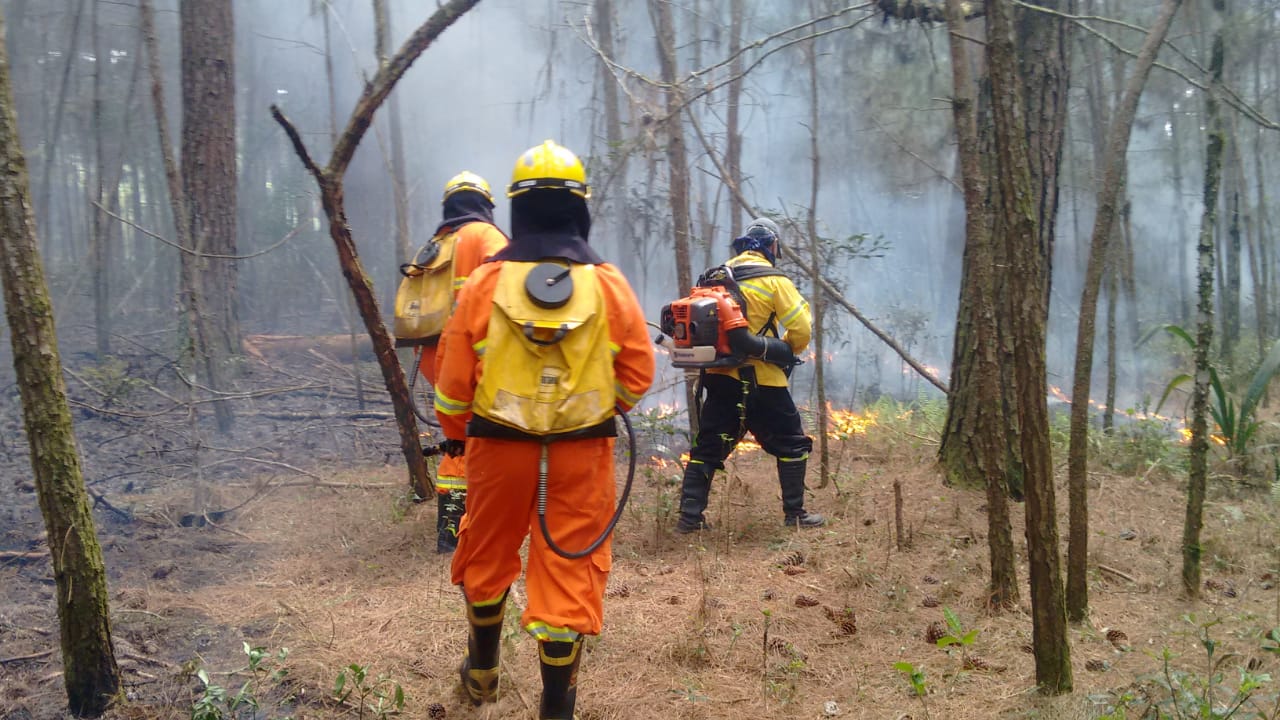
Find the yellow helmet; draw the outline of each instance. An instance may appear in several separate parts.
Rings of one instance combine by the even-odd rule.
[[[492,205],[493,199],[489,185],[485,179],[478,175],[469,171],[461,171],[446,183],[442,197],[442,202],[454,193],[465,190],[481,193]]]
[[[584,199],[590,198],[590,189],[586,182],[585,169],[581,161],[573,152],[551,140],[547,140],[542,144],[531,148],[520,156],[513,170],[512,181],[507,190],[507,197],[514,197],[536,188],[548,188],[565,189]]]

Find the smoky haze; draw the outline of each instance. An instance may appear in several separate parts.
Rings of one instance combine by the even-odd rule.
[[[439,219],[439,194],[447,179],[462,169],[478,172],[494,187],[499,227],[510,227],[504,188],[519,152],[551,137],[586,159],[597,190],[592,243],[629,275],[651,321],[678,292],[666,190],[665,140],[661,128],[642,119],[664,115],[660,91],[620,70],[628,175],[603,182],[611,152],[605,140],[600,63],[583,39],[592,2],[485,0],[455,23],[419,59],[394,90],[403,127],[412,245],[425,243]],[[847,299],[947,380],[963,250],[963,208],[957,191],[944,30],[873,20],[818,39],[818,234],[841,241],[858,235],[882,249],[875,256],[841,260],[825,268]],[[341,333],[348,327],[340,275],[314,187],[267,108],[274,102],[296,123],[316,160],[327,160],[331,132],[322,15],[302,0],[239,0],[236,4],[240,252],[250,254],[269,247],[300,224],[302,229],[280,249],[241,263],[241,317],[246,333]],[[1128,156],[1133,239],[1140,288],[1162,288],[1141,293],[1138,325],[1175,321],[1194,233],[1179,235],[1178,223],[1196,224],[1200,157],[1188,151],[1182,159],[1183,194],[1170,183],[1168,120],[1174,99],[1183,100],[1183,134],[1195,131],[1199,100],[1181,96],[1187,86],[1166,78],[1154,80],[1145,97]],[[812,183],[809,73],[802,42],[767,56],[745,77],[742,113],[744,194],[758,206],[805,224]],[[1049,350],[1050,385],[1069,385],[1080,283],[1092,219],[1096,180],[1084,93],[1073,90],[1053,278]],[[391,106],[383,105],[346,175],[347,210],[359,251],[387,316],[398,279],[387,119]],[[832,401],[851,405],[888,394],[907,399],[935,391],[841,309],[829,313]],[[11,40],[10,51],[51,64],[19,71],[18,109],[34,187],[39,187],[60,50],[70,36],[70,10],[46,8],[47,36]],[[340,130],[375,63],[371,2],[335,0],[329,5],[336,115]],[[161,286],[150,297],[171,297],[174,280],[148,279],[173,270],[167,249],[125,228],[116,310],[123,325],[176,324],[172,307],[142,310],[143,282]],[[695,213],[694,268],[725,259],[734,233],[730,201],[695,133],[686,126]],[[92,316],[70,310],[92,301],[74,275],[83,222],[61,221],[41,231],[62,334],[74,348]],[[676,7],[680,77],[728,57],[728,9]],[[616,41],[618,66],[657,78],[656,46],[646,2],[619,2]],[[170,115],[180,123],[176,2],[157,3]],[[767,38],[806,19],[792,3],[749,3],[743,41]],[[118,143],[152,173],[155,138],[149,101],[141,88],[127,137],[116,127]],[[433,4],[392,0],[392,52],[428,16]],[[725,89],[692,105],[700,125],[723,154]],[[135,8],[110,7],[108,47],[132,55],[136,51]],[[1150,387],[1169,369],[1145,366],[1122,332],[1123,367]],[[60,178],[83,170],[88,157],[64,151],[53,168]],[[89,62],[72,63],[73,94],[84,95]],[[168,232],[167,211],[147,213],[140,224]],[[795,381],[801,395],[811,392],[812,363],[799,369]],[[70,191],[55,185],[54,207],[71,208]],[[122,95],[131,55],[112,81]],[[723,67],[688,86],[724,80]],[[1124,382],[1127,403],[1140,402],[1142,393]],[[680,395],[668,389],[651,400],[676,402]],[[848,23],[860,15],[846,14],[819,27]],[[1130,309],[1122,303],[1121,326],[1128,328]],[[1148,2],[1133,13],[1147,22]],[[784,242],[807,242],[792,230]],[[810,283],[798,280],[812,301]],[[748,64],[763,52],[747,51]]]

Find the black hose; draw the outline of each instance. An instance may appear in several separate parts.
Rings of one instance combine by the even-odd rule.
[[[615,512],[600,535],[583,550],[575,552],[569,552],[560,547],[552,538],[546,519],[548,460],[548,443],[544,441],[541,445],[537,491],[537,512],[539,525],[543,536],[549,547],[555,554],[567,559],[578,559],[588,556],[598,548],[612,533],[624,510],[632,488],[636,465],[636,443],[634,430],[628,416],[624,411],[619,413],[626,428],[626,435],[629,447],[629,461],[626,481]]]

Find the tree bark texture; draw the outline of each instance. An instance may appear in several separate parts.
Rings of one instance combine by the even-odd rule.
[[[830,458],[828,433],[829,413],[826,391],[826,367],[825,322],[827,299],[821,294],[816,292],[812,304],[814,367],[814,383],[816,391],[815,415],[819,465],[818,488],[824,488],[830,483]],[[804,45],[809,77],[810,105],[809,130],[811,161],[811,180],[809,204],[806,227],[810,258],[815,269],[823,267],[822,251],[817,228],[817,207],[821,176],[821,155],[819,149],[820,127],[818,68],[816,40],[811,40]],[[812,281],[816,288],[820,277],[813,276]],[[816,7],[810,2],[811,11],[816,11]]]
[[[237,255],[237,180],[235,123],[234,24],[232,0],[182,0],[180,11],[183,122],[181,144],[181,162],[192,237],[205,254]],[[237,267],[233,259],[201,258],[207,277],[204,311],[209,315],[212,335],[209,339],[215,362],[223,365],[228,358],[239,353],[241,345],[237,306]]]
[[[973,465],[979,472],[987,491],[988,546],[991,569],[987,604],[995,609],[1015,606],[1019,596],[1008,499],[1005,482],[1005,450],[1002,399],[997,350],[999,339],[996,316],[995,271],[988,211],[984,205],[989,182],[980,157],[976,115],[976,93],[970,70],[960,0],[948,0],[948,20],[954,91],[953,105],[965,206],[965,265],[970,276],[974,311],[969,316],[970,324],[963,330],[971,335],[968,343],[975,351],[974,370],[970,378],[973,391],[961,399],[951,397],[951,404],[962,402],[970,403],[967,413],[973,432],[962,439],[953,437],[953,447],[961,447],[972,456]]]
[[[1012,0],[989,0],[987,6],[988,28],[987,58],[991,81],[996,153],[997,214],[1003,217],[1004,242],[1011,265],[1010,276],[1017,279],[1009,287],[1013,310],[1010,324],[1014,341],[1020,445],[1025,470],[1026,514],[1036,680],[1042,692],[1049,694],[1067,693],[1073,688],[1059,552],[1048,422],[1045,354],[1049,250],[1039,223],[1045,200],[1033,183],[1033,166],[1046,167],[1046,156],[1037,153],[1027,140],[1026,107],[1017,67]],[[1036,22],[1058,25],[1057,19],[1037,18]]]
[[[112,647],[105,568],[83,480],[62,371],[52,309],[36,239],[26,164],[18,137],[8,61],[0,19],[0,269],[14,363],[37,494],[46,529],[55,582],[65,687],[72,714],[85,717],[99,717],[119,688],[119,674]]]
[[[434,489],[423,458],[415,414],[404,375],[391,338],[383,322],[372,282],[362,267],[345,213],[345,198],[342,182],[347,168],[361,140],[371,125],[374,114],[402,76],[433,41],[460,17],[477,4],[480,0],[449,0],[411,35],[397,53],[381,66],[374,78],[367,83],[350,116],[344,131],[335,144],[329,163],[322,169],[312,159],[296,128],[276,106],[272,107],[273,116],[286,132],[301,161],[317,182],[341,268],[366,327],[393,406],[411,486],[420,497],[429,498]]]
[[[1067,54],[1064,24],[1040,12],[1025,10],[1018,16],[1018,64],[1025,106],[1026,132],[1037,214],[1039,241],[1045,248],[1051,262],[1058,203],[1057,175],[1066,123],[1067,79]],[[970,328],[977,305],[969,271],[972,260],[966,248],[962,275],[952,362],[950,401],[938,456],[950,482],[962,485],[985,485],[986,480],[966,439],[977,432],[972,414],[977,403],[970,398],[975,391],[973,377],[977,360]],[[1012,365],[1014,342],[1010,321],[1016,310],[1003,281],[995,284],[998,335],[997,350],[1003,379],[999,387],[1006,434],[1006,460],[1002,468],[1009,494],[1016,499],[1022,499],[1025,472],[1020,452],[1017,399],[1020,394]],[[988,119],[979,102],[978,125],[981,152],[991,173],[996,150]],[[1000,268],[1009,265],[1001,242],[992,245],[993,263]],[[990,217],[987,224],[994,238],[1006,234],[998,212]],[[1057,11],[1062,0],[1042,0],[1032,3]],[[1044,307],[1047,321],[1047,295],[1050,287],[1046,283]],[[987,199],[990,206],[997,205],[994,197]],[[882,1],[881,10],[889,13]],[[998,192],[993,186],[988,194]]]
[[[1197,301],[1195,347],[1195,376],[1191,402],[1192,408],[1188,487],[1182,546],[1182,581],[1184,595],[1189,598],[1198,598],[1201,574],[1201,547],[1200,543],[1207,478],[1207,461],[1209,448],[1208,405],[1210,378],[1210,352],[1213,338],[1214,236],[1225,135],[1217,94],[1222,84],[1224,56],[1223,31],[1221,25],[1214,37],[1209,71],[1211,76],[1205,104],[1205,125],[1208,131],[1203,189],[1203,212],[1197,247]],[[1221,13],[1221,4],[1215,2],[1215,6]]]
[[[1069,529],[1067,599],[1069,617],[1074,621],[1081,621],[1087,612],[1087,556],[1088,534],[1087,485],[1088,441],[1088,415],[1095,341],[1097,305],[1102,275],[1114,233],[1126,167],[1125,159],[1134,119],[1143,88],[1181,0],[1164,0],[1160,14],[1145,39],[1121,100],[1109,123],[1105,158],[1107,163],[1097,198],[1097,208],[1081,296],[1071,399],[1070,436],[1068,455]]]
[[[188,371],[194,375],[203,370],[209,384],[215,391],[225,387],[221,365],[210,346],[212,331],[210,318],[203,310],[205,299],[205,276],[200,272],[202,247],[194,234],[182,170],[174,156],[167,116],[161,68],[154,22],[154,12],[150,0],[141,0],[139,7],[141,25],[147,54],[154,114],[173,222],[179,245],[184,249],[178,259],[181,294],[181,306],[190,336]],[[229,402],[220,401],[213,404],[217,426],[226,433],[234,422]],[[197,507],[193,510],[200,513],[205,508]]]

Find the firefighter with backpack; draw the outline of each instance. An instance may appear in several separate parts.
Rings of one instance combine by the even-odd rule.
[[[591,221],[586,202],[589,192],[582,163],[573,152],[549,140],[526,151],[516,162],[510,187],[512,243],[471,274],[439,344],[435,408],[446,437],[445,452],[465,453],[469,496],[452,565],[452,581],[463,589],[469,626],[468,643],[459,672],[464,690],[475,705],[496,699],[503,617],[510,587],[521,571],[520,547],[529,536],[523,627],[538,640],[543,685],[539,718],[572,719],[583,636],[601,632],[604,592],[612,560],[607,530],[615,507],[614,455],[615,413],[628,411],[647,390],[654,376],[654,352],[640,304],[622,272],[599,257],[587,242]]]
[[[437,344],[446,322],[453,310],[459,290],[476,267],[507,245],[509,239],[495,226],[493,216],[494,203],[488,182],[476,173],[461,171],[447,182],[442,195],[442,218],[432,238],[413,261],[402,266],[400,271],[405,275],[396,298],[395,331],[398,347],[411,346],[420,351],[417,366],[423,377],[435,386]],[[466,509],[466,480],[463,458],[445,455],[440,461],[435,484],[437,496],[437,553],[448,554],[456,549],[459,522]]]
[[[677,533],[690,533],[711,528],[705,517],[712,479],[747,431],[751,431],[764,450],[776,458],[785,527],[817,527],[826,524],[822,515],[805,510],[805,473],[813,440],[804,433],[801,420],[788,387],[789,372],[796,355],[808,347],[812,329],[810,308],[789,277],[774,268],[780,249],[780,231],[770,218],[753,219],[744,234],[731,242],[735,256],[726,263],[729,278],[740,294],[747,333],[739,329],[746,355],[727,365],[711,366],[702,371],[700,383],[705,396],[699,403],[699,429],[683,477]],[[783,356],[778,364],[768,359]],[[703,277],[715,275],[714,268]]]

